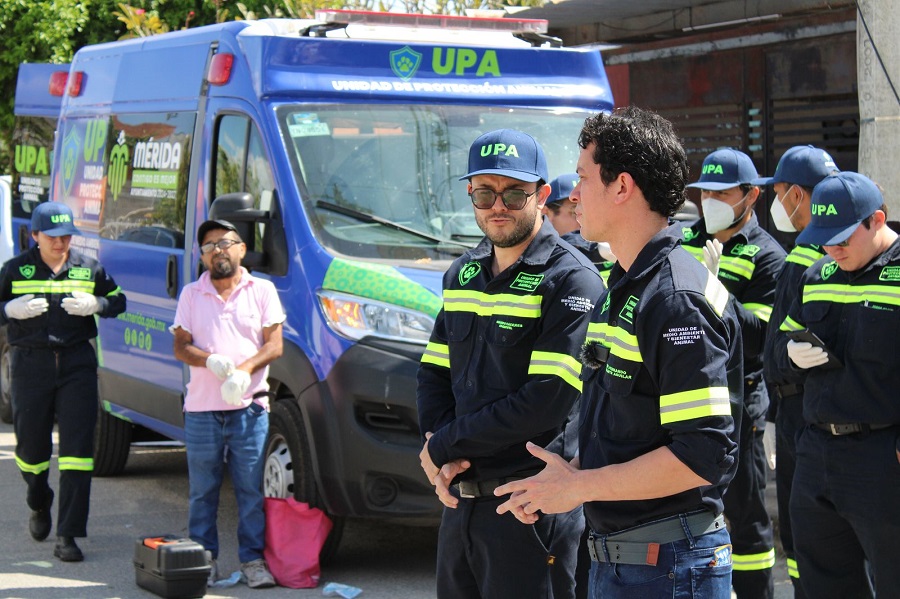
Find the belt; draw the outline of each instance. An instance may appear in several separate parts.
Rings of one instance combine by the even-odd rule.
[[[656,565],[660,546],[687,538],[682,523],[682,516],[679,515],[622,532],[604,535],[610,563],[618,563],[642,565]],[[705,511],[684,516],[689,530],[694,537],[725,529],[725,524],[723,515],[716,516],[709,512]],[[599,562],[607,562],[606,553],[603,549],[602,536],[592,531],[589,535],[587,542],[591,560]]]
[[[467,499],[485,497],[494,497],[494,490],[499,487],[507,483],[523,479],[525,477],[505,477],[503,478],[493,479],[478,481],[461,481],[453,486],[457,487],[461,498]]]
[[[897,425],[891,424],[877,424],[855,423],[836,424],[834,423],[815,423],[814,426],[829,433],[834,436],[838,436],[863,433],[863,434],[892,427]]]
[[[791,396],[802,395],[804,388],[802,384],[788,384],[784,385],[776,385],[775,388],[776,393],[781,400]]]

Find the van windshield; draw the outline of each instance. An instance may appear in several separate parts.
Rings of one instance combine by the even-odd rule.
[[[465,173],[470,144],[482,133],[501,128],[519,129],[534,136],[546,152],[550,178],[574,171],[579,151],[576,139],[586,117],[592,113],[583,110],[529,109],[502,107],[414,105],[292,105],[279,107],[278,116],[305,210],[320,242],[332,251],[354,257],[414,260],[447,260],[478,244],[483,235],[476,223],[465,181],[458,180]]]

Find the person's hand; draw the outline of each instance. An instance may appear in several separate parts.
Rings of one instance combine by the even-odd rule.
[[[709,239],[706,243],[703,249],[703,260],[706,267],[713,276],[718,276],[719,269],[719,265],[723,249],[722,243],[715,239]]]
[[[768,465],[771,470],[775,470],[776,466],[776,426],[774,422],[767,422],[764,430],[763,439],[764,450]]]
[[[430,484],[435,485],[434,481],[441,471],[433,462],[429,452],[428,451],[428,440],[433,436],[433,432],[426,432],[425,435],[426,441],[419,455],[420,459],[420,464],[424,472],[426,477]]]
[[[206,361],[206,366],[219,380],[224,381],[235,371],[235,365],[232,359],[223,355],[214,353],[209,355]]]
[[[814,346],[808,342],[799,342],[791,340],[787,344],[787,352],[791,360],[800,368],[807,369],[819,366],[825,364],[828,360],[827,354],[822,347]]]
[[[73,316],[90,316],[96,313],[100,310],[100,305],[97,297],[92,294],[77,290],[72,292],[72,297],[67,297],[62,300],[61,304],[63,309],[69,314]]]
[[[4,309],[7,317],[14,319],[23,320],[35,317],[46,312],[49,307],[48,301],[44,298],[35,298],[34,294],[26,294],[7,302]]]
[[[521,523],[532,524],[538,520],[538,510],[547,513],[564,513],[576,508],[582,503],[573,494],[575,478],[578,469],[563,458],[528,441],[526,447],[531,454],[546,463],[546,467],[539,473],[529,478],[508,483],[497,488],[494,493],[496,497],[511,493],[510,498],[496,509],[499,515],[510,511]]]
[[[469,460],[461,459],[457,459],[443,465],[438,474],[432,481],[435,488],[435,492],[442,504],[449,508],[456,508],[458,504],[458,498],[451,493],[449,489],[452,482],[455,477],[469,468],[471,464]]]
[[[223,400],[230,405],[238,406],[242,405],[243,396],[249,387],[251,380],[250,374],[243,370],[237,369],[226,378],[220,389]]]

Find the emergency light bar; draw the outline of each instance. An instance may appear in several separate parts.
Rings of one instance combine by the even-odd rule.
[[[541,19],[527,19],[470,17],[446,15],[433,15],[333,9],[329,10],[321,9],[314,12],[316,20],[336,26],[354,24],[373,26],[388,26],[412,28],[451,29],[459,30],[505,32],[513,34],[546,34],[549,21]]]

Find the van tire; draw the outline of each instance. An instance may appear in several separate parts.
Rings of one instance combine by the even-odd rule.
[[[13,422],[13,415],[11,393],[10,349],[7,339],[7,329],[4,325],[0,330],[0,420],[8,424]]]
[[[133,427],[131,423],[114,416],[107,411],[99,403],[97,421],[94,440],[94,466],[93,475],[100,477],[119,475],[123,472],[129,456]]]
[[[265,496],[285,498],[291,494],[298,501],[323,509],[317,490],[302,414],[293,397],[272,402],[269,418],[269,435],[266,443],[263,487]],[[332,529],[320,553],[320,563],[326,565],[331,562],[338,549],[344,526],[344,518],[326,512],[332,523]]]

